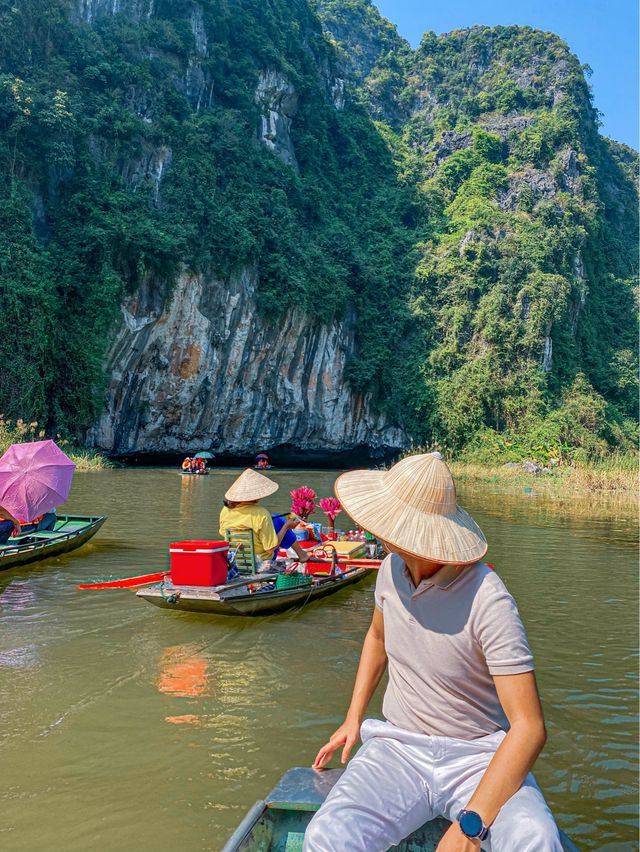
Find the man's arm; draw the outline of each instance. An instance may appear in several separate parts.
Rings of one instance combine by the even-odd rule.
[[[321,769],[330,760],[337,749],[342,746],[341,762],[345,763],[359,736],[360,726],[370,700],[381,679],[387,664],[387,657],[384,645],[384,625],[382,611],[376,605],[371,624],[365,638],[350,705],[345,721],[334,733],[327,744],[320,749],[313,765],[314,769]]]
[[[499,700],[510,724],[510,729],[498,748],[475,791],[465,807],[478,813],[486,825],[490,826],[505,803],[519,789],[543,748],[546,741],[546,734],[542,710],[533,671],[520,674],[493,676]],[[479,842],[466,840],[456,821],[447,832],[438,846],[436,852],[451,852],[464,849],[479,848]]]

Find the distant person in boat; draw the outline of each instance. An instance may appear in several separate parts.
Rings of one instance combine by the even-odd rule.
[[[220,535],[225,538],[227,529],[251,529],[253,533],[254,545],[256,556],[263,561],[275,559],[280,547],[294,549],[300,562],[308,561],[309,556],[300,545],[292,530],[300,521],[296,518],[287,518],[282,515],[272,516],[265,507],[259,505],[259,500],[277,492],[279,485],[256,471],[248,468],[242,473],[225,494],[224,506],[220,514]]]
[[[202,458],[196,458],[194,461],[195,465],[195,469],[197,473],[203,473],[206,469],[206,461]]]
[[[8,510],[1,506],[0,507],[0,545],[7,543],[12,534],[19,535],[21,531],[20,523]]]
[[[436,852],[474,852],[480,848],[500,852],[563,852],[558,827],[530,771],[546,741],[545,727],[533,669],[533,659],[516,605],[501,579],[482,561],[488,545],[477,523],[457,505],[454,479],[439,453],[407,457],[386,471],[353,471],[340,476],[334,489],[345,511],[360,525],[382,540],[389,554],[381,565],[377,579],[373,619],[365,639],[347,718],[317,755],[313,768],[322,769],[338,749],[344,763],[360,737],[363,744],[305,831],[304,852],[343,852],[348,846],[349,852],[383,852],[438,815],[452,821]],[[383,705],[384,721],[363,718],[370,700],[387,668],[389,677]]]
[[[188,457],[183,460],[182,467],[183,472],[192,473],[194,468],[193,465],[193,459],[190,457]]]

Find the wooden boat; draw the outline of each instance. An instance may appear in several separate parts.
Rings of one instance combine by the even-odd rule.
[[[247,576],[224,585],[211,587],[175,586],[167,576],[161,583],[141,588],[136,592],[137,596],[161,608],[217,615],[255,616],[275,613],[304,606],[313,601],[335,593],[362,580],[376,569],[366,565],[356,566],[347,569],[342,573],[325,576],[315,575],[309,584],[287,588],[259,590],[259,586],[272,585],[277,575],[256,574]],[[249,590],[248,586],[254,586],[254,591]]]
[[[34,561],[45,559],[71,551],[81,546],[94,536],[106,520],[106,516],[91,516],[59,515],[53,531],[26,533],[11,539],[4,545],[0,545],[0,570],[4,570]]]
[[[179,475],[184,476],[201,476],[210,474],[208,469],[204,469],[199,471],[179,471]]]
[[[301,852],[305,830],[313,815],[317,811],[343,770],[334,769],[318,772],[310,768],[295,768],[289,770],[266,798],[255,803],[221,851],[224,852]],[[438,843],[450,824],[445,819],[437,818],[425,824],[398,845],[392,848],[401,852],[435,852]],[[577,847],[561,832],[564,852],[578,852]]]

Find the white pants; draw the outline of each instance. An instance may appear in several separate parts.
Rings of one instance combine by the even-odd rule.
[[[399,843],[412,832],[434,817],[442,816],[453,822],[467,804],[504,735],[503,731],[472,741],[419,734],[401,729],[388,722],[366,719],[361,728],[362,746],[311,821],[305,835],[304,852],[382,852]],[[501,809],[481,849],[493,852],[562,852],[560,836],[552,815],[533,777],[530,773],[521,787]]]

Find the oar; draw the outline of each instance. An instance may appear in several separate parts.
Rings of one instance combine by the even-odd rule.
[[[168,572],[164,571],[157,572],[133,577],[116,579],[109,581],[101,581],[93,583],[84,583],[78,585],[78,589],[84,590],[91,589],[129,588],[151,584],[163,580]]]

